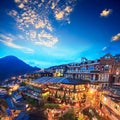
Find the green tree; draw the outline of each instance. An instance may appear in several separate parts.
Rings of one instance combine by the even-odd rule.
[[[77,118],[76,117],[73,109],[70,110],[64,114],[58,119],[60,120],[77,120]]]
[[[50,103],[46,103],[44,107],[46,108],[53,109],[55,108],[58,109],[60,108],[59,104]]]
[[[26,84],[27,83],[23,82],[22,81],[21,86],[26,86]]]

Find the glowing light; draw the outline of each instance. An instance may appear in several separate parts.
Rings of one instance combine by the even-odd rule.
[[[44,97],[45,97],[49,95],[49,92],[46,92],[41,95]]]
[[[19,85],[18,84],[14,84],[16,85],[12,86],[12,91],[14,91],[18,89],[19,87]]]
[[[76,102],[75,107],[79,107],[79,103],[77,103]]]
[[[104,97],[104,101],[107,101],[107,99],[108,98]]]
[[[12,95],[12,92],[9,92],[9,95]]]
[[[119,71],[118,72],[117,70],[116,75],[119,75]]]
[[[26,108],[30,105],[26,104]]]
[[[94,89],[90,89],[89,93],[90,92],[92,94],[96,91]]]

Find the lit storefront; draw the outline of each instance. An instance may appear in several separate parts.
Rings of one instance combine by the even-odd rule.
[[[60,84],[62,85],[58,85],[60,86],[55,88],[53,85],[51,85],[49,86],[50,96],[56,98],[56,99],[60,99],[62,103],[63,102],[69,103],[81,101],[81,99],[83,96],[83,94],[85,94],[87,89],[84,87],[87,86],[82,84],[80,85],[75,85],[69,84],[71,85],[67,84]]]

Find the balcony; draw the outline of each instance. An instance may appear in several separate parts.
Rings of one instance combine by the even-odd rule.
[[[65,72],[68,73],[90,73],[90,70],[81,70],[75,71],[77,70],[73,70]]]

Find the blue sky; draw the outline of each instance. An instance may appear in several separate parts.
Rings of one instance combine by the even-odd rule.
[[[0,58],[9,55],[13,55],[21,59],[27,63],[33,66],[37,66],[42,68],[61,64],[75,62],[79,62],[83,56],[89,59],[94,59],[98,58],[107,53],[117,54],[120,53],[120,6],[120,0],[8,0],[1,0],[0,3]]]

